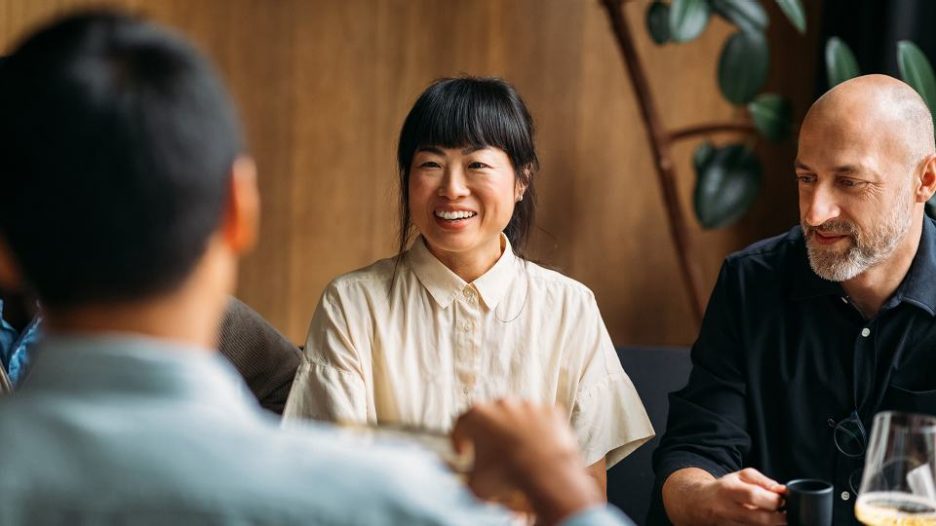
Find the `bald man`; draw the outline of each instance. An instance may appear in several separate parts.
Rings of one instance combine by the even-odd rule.
[[[834,483],[834,525],[857,524],[852,513],[873,414],[889,409],[936,414],[936,241],[936,222],[924,216],[924,206],[936,189],[933,120],[923,100],[907,85],[886,75],[868,75],[838,85],[813,104],[802,125],[795,165],[801,224],[780,236],[762,241],[726,258],[708,306],[700,334],[692,350],[693,369],[687,387],[671,395],[668,428],[654,457],[656,484],[649,524],[784,524],[782,483],[797,478],[818,478]]]

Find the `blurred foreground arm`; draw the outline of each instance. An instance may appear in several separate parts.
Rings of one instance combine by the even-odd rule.
[[[468,482],[471,489],[482,499],[496,499],[516,490],[521,491],[529,501],[542,525],[631,524],[624,516],[606,507],[604,498],[593,478],[589,475],[579,452],[577,442],[567,422],[566,416],[556,408],[508,399],[499,401],[478,404],[460,417],[453,431],[453,439],[456,449],[474,447],[474,467]]]

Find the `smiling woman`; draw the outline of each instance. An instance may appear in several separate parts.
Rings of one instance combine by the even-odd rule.
[[[324,291],[311,323],[304,354],[284,416],[361,423],[391,423],[448,431],[457,416],[477,401],[514,397],[564,406],[595,479],[604,486],[604,471],[654,435],[641,401],[620,364],[591,291],[576,281],[523,259],[522,250],[534,218],[534,176],[538,167],[531,117],[515,89],[500,79],[459,78],[436,81],[420,96],[404,122],[397,151],[400,175],[400,249],[397,256],[336,278]]]
[[[493,266],[502,253],[500,234],[508,224],[515,208],[514,203],[520,201],[527,186],[518,179],[506,153],[498,147],[470,146],[466,148],[441,148],[434,146],[419,147],[412,161],[409,180],[409,209],[415,226],[422,236],[430,252],[450,269],[467,282],[473,281]]]

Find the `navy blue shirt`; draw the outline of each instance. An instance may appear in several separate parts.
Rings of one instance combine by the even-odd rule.
[[[802,230],[797,226],[784,235],[764,240],[726,259],[709,302],[699,337],[692,349],[693,368],[686,388],[671,394],[667,429],[654,456],[656,479],[649,523],[666,523],[660,488],[670,474],[685,467],[699,467],[717,477],[751,466],[782,483],[797,478],[819,478],[834,483],[834,525],[858,524],[852,513],[864,455],[861,433],[869,434],[874,413],[887,409],[936,414],[936,225],[926,217],[917,254],[899,288],[872,319],[865,319],[848,297],[839,283],[823,280],[810,269]],[[857,444],[833,439],[858,434]]]

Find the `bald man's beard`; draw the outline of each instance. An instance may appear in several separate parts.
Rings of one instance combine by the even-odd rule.
[[[910,228],[912,220],[912,206],[896,204],[885,220],[872,230],[864,232],[849,220],[832,220],[815,227],[801,223],[806,240],[809,263],[813,271],[823,279],[836,282],[842,282],[853,278],[888,259],[893,253]],[[843,235],[849,237],[850,245],[844,249],[840,248],[820,246],[814,239],[816,231],[828,235]]]

